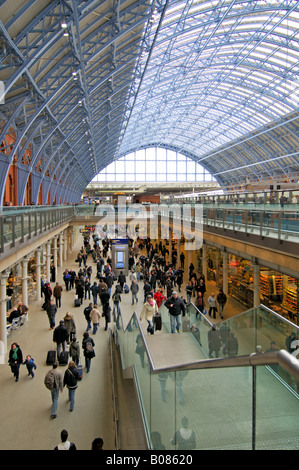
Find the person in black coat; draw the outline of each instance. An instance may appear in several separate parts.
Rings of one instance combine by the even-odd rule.
[[[66,343],[68,339],[68,332],[66,327],[64,324],[63,320],[61,320],[58,326],[54,329],[53,336],[53,340],[57,345],[57,357],[59,357],[61,350],[65,351]]]
[[[84,288],[81,282],[78,282],[76,290],[76,294],[77,294],[79,301],[80,299],[80,303],[82,306],[84,295]]]
[[[90,371],[91,361],[92,358],[95,357],[95,353],[94,348],[95,344],[93,339],[89,336],[88,332],[84,332],[83,336],[82,347],[83,352],[85,359],[86,370],[87,374]]]
[[[15,342],[11,345],[11,348],[9,354],[9,358],[8,362],[15,379],[16,383],[19,379],[19,372],[20,366],[23,362],[23,356],[22,351],[19,345]]]
[[[126,277],[123,273],[123,271],[121,271],[118,277],[118,281],[121,287],[121,291],[123,292],[123,287],[126,282]]]
[[[169,310],[170,320],[171,329],[171,333],[176,333],[176,329],[178,333],[180,333],[181,321],[181,314],[185,315],[185,311],[186,309],[184,301],[178,296],[177,292],[173,291],[171,296],[166,301],[164,305]]]
[[[108,323],[112,322],[111,321],[111,308],[108,302],[103,305],[103,317],[105,317],[105,331],[106,331],[108,327]]]
[[[64,378],[64,387],[65,385],[68,389],[68,393],[70,402],[70,411],[73,411],[74,407],[75,399],[75,392],[78,386],[79,373],[78,372],[76,368],[75,362],[71,361],[70,360],[68,367],[69,368],[65,371]]]

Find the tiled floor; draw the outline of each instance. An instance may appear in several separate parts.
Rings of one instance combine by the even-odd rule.
[[[104,329],[103,319],[100,328],[95,337],[96,356],[92,361],[91,371],[83,377],[76,392],[75,407],[74,411],[70,413],[66,388],[59,398],[57,418],[50,421],[51,400],[50,393],[44,386],[44,377],[49,368],[45,362],[47,351],[53,347],[52,337],[53,333],[49,328],[47,315],[41,307],[43,301],[31,303],[28,322],[12,335],[8,347],[14,341],[18,341],[24,356],[31,354],[37,365],[35,378],[28,377],[25,366],[21,366],[20,381],[16,383],[7,364],[0,366],[1,393],[0,412],[2,427],[0,438],[0,449],[11,450],[25,449],[36,450],[52,450],[60,440],[60,431],[66,428],[69,432],[69,438],[82,450],[89,450],[93,439],[100,436],[104,439],[104,449],[115,450],[115,435],[111,386],[111,368],[108,344],[108,334]],[[140,417],[137,413],[131,414],[132,406],[136,407],[136,403],[129,402],[128,397],[135,399],[131,380],[120,386],[118,394],[122,407],[120,415],[122,420],[121,427],[122,449],[144,448],[145,444]],[[74,291],[63,291],[62,306],[58,311],[56,318],[56,326],[68,310],[74,315],[80,346],[86,325],[83,309],[88,303],[88,299],[84,301],[82,307],[74,308]],[[155,342],[153,351],[178,350],[178,343],[184,343],[183,334],[179,342],[174,339],[179,336],[160,333],[149,339],[150,343]],[[79,240],[64,266],[57,269],[57,280],[62,284],[62,273],[65,268],[79,269],[74,260],[83,241]],[[122,310],[125,318],[129,320],[135,308],[139,314],[143,305],[141,301],[136,306],[131,306],[131,295],[122,294]],[[246,309],[233,299],[229,299],[225,314],[226,318]],[[215,283],[208,283],[208,293],[215,290]],[[144,286],[140,283],[141,292]],[[167,362],[166,354],[163,361]],[[146,322],[142,322],[144,329]],[[164,356],[160,354],[160,361]],[[63,373],[66,367],[62,367]]]

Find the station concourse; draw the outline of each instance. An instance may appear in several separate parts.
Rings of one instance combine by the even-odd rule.
[[[1,0],[0,5],[0,333],[1,432],[0,449],[53,449],[59,441],[61,428],[66,428],[79,449],[89,450],[94,437],[103,437],[106,450],[177,449],[176,433],[188,421],[197,432],[197,448],[234,449],[298,449],[294,436],[299,430],[296,409],[299,390],[296,349],[299,344],[299,174],[298,1],[190,0]],[[96,354],[90,371],[77,386],[75,410],[69,413],[66,389],[59,398],[57,419],[50,420],[51,395],[44,385],[46,352],[53,347],[53,331],[49,329],[40,288],[41,282],[62,283],[64,269],[78,270],[77,255],[81,248],[84,234],[92,234],[95,226],[109,213],[118,214],[111,226],[117,235],[129,226],[119,220],[128,213],[135,236],[141,229],[144,214],[153,214],[155,236],[146,232],[144,237],[167,244],[167,262],[175,266],[182,251],[186,255],[181,297],[190,278],[204,277],[207,289],[204,301],[221,289],[227,297],[224,319],[198,311],[197,299],[193,296],[183,319],[181,335],[170,335],[169,311],[161,304],[162,330],[147,336],[147,323],[138,319],[144,302],[132,305],[130,294],[123,294],[121,316],[113,317],[108,330],[103,330],[104,318],[95,337]],[[37,364],[33,380],[22,364],[19,382],[15,383],[6,361],[12,341],[19,342],[24,356],[31,353]],[[64,291],[55,324],[69,311],[75,318],[80,346],[86,325],[82,305],[74,308],[74,290]],[[25,322],[8,322],[9,313],[22,302],[30,308]],[[227,354],[225,328],[239,340],[239,354]],[[219,328],[223,335],[220,350],[212,351],[210,339]],[[192,232],[201,239],[196,249],[184,250],[186,239]],[[208,395],[212,414],[195,397]],[[95,260],[89,256],[93,282],[97,276]],[[182,374],[187,398],[187,405],[182,407]],[[141,354],[135,351],[138,334],[141,339]],[[217,400],[219,390],[225,390],[225,400]],[[107,225],[100,232],[100,240],[106,239]],[[138,281],[142,293],[145,279]],[[172,231],[166,232],[169,217]],[[214,440],[215,430],[222,429]]]

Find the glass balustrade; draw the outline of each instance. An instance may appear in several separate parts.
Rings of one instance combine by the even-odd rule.
[[[186,325],[184,335],[197,344],[200,354],[195,358],[190,357],[190,364],[200,357],[201,369],[173,366],[169,357],[170,368],[158,370],[153,363],[151,349],[147,344],[136,313],[124,329],[121,312],[115,319],[115,339],[120,351],[123,370],[132,366],[149,447],[155,450],[171,450],[212,449],[241,450],[254,449],[277,450],[298,449],[299,414],[298,399],[298,379],[287,373],[281,366],[276,364],[256,366],[221,366],[222,362],[218,362],[217,368],[207,368],[213,358],[246,357],[258,353],[257,346],[261,346],[263,351],[267,351],[275,343],[277,348],[285,348],[292,332],[299,339],[298,328],[270,310],[262,306],[248,311],[222,323],[216,330],[221,339],[221,346],[217,354],[211,350],[209,334],[213,326],[191,303],[184,321]],[[238,349],[233,351],[228,349],[228,335],[233,332],[238,341]],[[165,309],[162,305],[163,334],[169,334],[169,319]]]
[[[208,229],[213,227],[225,230],[230,230],[235,233],[240,232],[278,239],[287,239],[298,243],[299,229],[299,210],[264,210],[262,206],[255,209],[228,207],[224,203],[223,207],[219,207],[203,205],[199,216],[201,220],[196,219],[197,223],[201,224]],[[0,241],[3,252],[4,245],[34,234],[41,233],[46,230],[63,223],[73,217],[90,217],[94,216],[105,217],[105,213],[100,206],[88,205],[75,205],[73,206],[42,206],[8,207],[2,208],[0,219]],[[140,222],[141,215],[149,221],[158,220],[159,216],[167,222],[172,216],[174,221],[178,218],[191,228],[195,221],[195,217],[197,204],[183,205],[176,204],[173,206],[162,205],[142,206],[142,211],[136,210],[132,211],[129,206],[111,206],[111,211],[115,217],[132,218],[136,217],[136,223]]]

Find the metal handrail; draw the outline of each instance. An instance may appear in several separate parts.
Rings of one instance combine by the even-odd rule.
[[[279,365],[286,371],[293,375],[295,379],[299,379],[299,361],[287,351],[282,349],[278,351],[261,353],[262,354],[253,353],[249,355],[237,356],[226,358],[206,359],[178,365],[160,368],[155,368],[141,325],[136,311],[134,311],[131,318],[135,317],[139,331],[143,339],[145,348],[151,368],[151,373],[173,372],[183,370],[193,370],[219,368],[232,367],[264,366],[275,364]],[[124,333],[128,327],[124,328],[123,320],[121,310],[120,309],[120,314],[122,321],[123,329]]]

